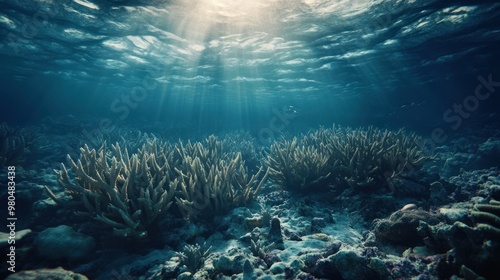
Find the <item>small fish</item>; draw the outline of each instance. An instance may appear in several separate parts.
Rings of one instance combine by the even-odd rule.
[[[427,100],[425,100],[419,103],[412,102],[410,103],[404,104],[400,107],[402,108],[411,107],[419,106],[425,103],[426,103]]]

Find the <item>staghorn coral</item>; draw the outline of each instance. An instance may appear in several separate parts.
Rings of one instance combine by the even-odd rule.
[[[340,176],[353,188],[368,188],[380,184],[384,184],[388,181],[407,172],[411,172],[421,166],[427,158],[422,151],[422,146],[423,140],[414,133],[406,133],[403,128],[397,131],[381,130],[371,127],[353,130],[349,128],[334,128],[332,133],[338,137],[332,137],[328,143],[335,154],[338,162]]]
[[[134,238],[146,237],[148,228],[154,224],[160,216],[168,210],[174,200],[178,208],[188,219],[209,218],[235,207],[246,204],[253,199],[267,178],[267,174],[261,167],[256,174],[249,175],[239,152],[226,152],[225,144],[214,136],[206,138],[205,145],[199,142],[183,144],[180,140],[176,145],[158,141],[154,138],[148,140],[136,153],[129,155],[128,148],[116,143],[109,152],[105,143],[98,150],[90,149],[86,144],[81,150],[80,159],[76,162],[68,155],[67,159],[72,172],[76,175],[73,180],[64,164],[61,170],[56,170],[59,184],[72,196],[85,211],[79,213],[112,227],[115,235]],[[50,196],[58,203],[59,199],[46,187]]]
[[[310,190],[313,186],[317,186],[328,178],[331,174],[332,169],[331,160],[331,152],[321,143],[318,145],[307,145],[314,137],[311,135],[306,135],[298,139],[295,137],[291,140],[287,140],[283,139],[272,144],[270,148],[270,152],[265,160],[265,164],[269,167],[270,175],[270,179],[274,182],[290,189],[302,191]]]
[[[344,182],[349,186],[355,189],[367,189],[379,185],[387,185],[391,187],[390,180],[406,173],[410,173],[420,167],[428,157],[424,155],[422,147],[423,141],[420,137],[413,133],[408,133],[401,129],[397,131],[381,130],[372,127],[356,129],[337,127],[333,126],[329,129],[321,128],[303,135],[300,139],[294,138],[290,140],[283,139],[272,144],[270,152],[265,160],[265,164],[270,167],[270,177],[272,181],[288,188],[304,191],[318,184],[325,185],[329,182]]]
[[[181,142],[175,147],[176,152],[175,159],[179,160],[180,164],[175,169],[179,175],[180,187],[180,191],[176,198],[177,204],[188,219],[206,218],[210,218],[217,214],[222,213],[234,207],[246,204],[254,198],[267,178],[268,171],[260,178],[263,172],[263,168],[260,168],[257,173],[250,176],[245,167],[240,152],[225,153],[226,149],[223,141],[218,140],[215,136],[211,135],[206,140],[204,145],[199,142],[194,143],[188,142],[185,146]]]
[[[173,197],[179,183],[177,179],[173,178],[173,170],[170,165],[172,154],[170,146],[165,143],[159,143],[154,139],[143,145],[137,154],[129,155],[127,149],[122,150],[119,144],[113,145],[111,151],[108,151],[106,143],[98,149],[89,149],[87,145],[80,149],[81,153],[80,157],[76,162],[68,155],[67,159],[72,171],[76,174],[74,180],[70,180],[70,174],[63,163],[61,170],[55,170],[59,183],[73,198],[81,203],[86,210],[80,214],[88,216],[113,228],[114,235],[132,238],[146,238],[148,227],[154,223],[160,215],[164,214],[173,202]],[[52,192],[47,189],[51,197],[57,202],[58,200]]]
[[[223,142],[224,147],[231,153],[237,152],[241,152],[242,156],[246,166],[249,170],[249,172],[254,173],[258,171],[260,164],[261,150],[256,149],[254,144],[255,140],[249,132],[241,130],[234,131],[228,132],[218,136],[218,139]]]
[[[182,265],[185,265],[188,271],[194,273],[201,268],[202,268],[208,256],[209,256],[211,247],[207,248],[205,244],[201,246],[198,244],[192,245],[187,244],[184,247],[182,252],[177,252],[177,256],[178,256],[180,260]]]

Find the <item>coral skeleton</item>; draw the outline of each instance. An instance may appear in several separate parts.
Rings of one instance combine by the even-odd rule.
[[[330,164],[330,159],[331,155],[324,145],[315,146],[305,144],[308,140],[308,136],[302,136],[300,140],[295,137],[291,140],[283,139],[272,144],[270,148],[270,153],[265,161],[270,171],[270,179],[274,182],[288,188],[301,191],[310,190],[311,187],[326,180],[330,176],[332,167]]]
[[[114,235],[135,239],[148,237],[148,228],[157,223],[160,216],[166,213],[174,201],[186,219],[211,218],[232,208],[246,204],[254,198],[266,180],[268,174],[262,167],[252,176],[247,171],[240,152],[227,153],[223,141],[218,140],[214,135],[206,139],[205,145],[199,142],[173,145],[167,142],[161,142],[154,138],[149,139],[136,153],[129,155],[128,149],[119,143],[112,145],[109,151],[105,142],[98,150],[91,149],[86,145],[80,149],[80,157],[76,162],[68,155],[69,171],[63,163],[61,170],[55,170],[59,184],[84,210],[78,213],[92,218],[113,228]],[[62,203],[47,187],[46,189],[50,197],[58,203]]]
[[[99,149],[90,149],[86,145],[80,149],[81,153],[80,158],[75,162],[68,154],[67,159],[71,169],[76,176],[73,182],[70,178],[70,174],[63,163],[61,170],[56,170],[59,184],[74,198],[82,203],[86,211],[80,214],[89,216],[100,222],[112,227],[115,235],[132,238],[142,238],[147,236],[147,228],[157,220],[159,216],[165,213],[172,204],[174,195],[179,183],[177,179],[173,178],[173,171],[169,164],[172,153],[168,153],[167,144],[160,143],[160,149],[158,142],[154,139],[141,147],[138,154],[129,155],[127,149],[123,150],[119,144],[113,145],[111,151],[107,150],[107,145],[103,144]],[[57,202],[57,198],[49,191],[49,195]]]
[[[224,142],[211,135],[206,140],[204,145],[199,142],[194,143],[188,142],[185,146],[181,143],[177,144],[176,151],[177,155],[180,159],[180,166],[175,168],[176,172],[180,175],[180,195],[176,196],[177,204],[184,214],[187,219],[209,218],[235,207],[244,205],[251,201],[257,194],[266,180],[268,174],[267,170],[262,176],[263,168],[261,167],[256,174],[250,175],[247,171],[240,152],[232,152],[227,153]]]
[[[379,185],[390,185],[388,181],[419,168],[428,157],[423,152],[423,140],[414,133],[407,133],[402,129],[397,131],[381,130],[371,127],[356,130],[334,126],[330,129],[321,128],[291,140],[283,139],[272,144],[270,151],[265,162],[270,169],[270,179],[274,182],[290,189],[301,190],[308,190],[313,186],[320,184],[325,185],[332,182],[344,182],[349,186],[355,189],[366,189]]]
[[[423,140],[414,133],[408,133],[401,129],[397,131],[381,130],[371,127],[365,129],[333,128],[333,134],[339,136],[330,138],[327,145],[331,145],[335,158],[339,160],[339,172],[351,188],[367,188],[372,187],[378,184],[383,184],[392,179],[417,169],[422,165],[427,158],[422,151],[422,146]]]
[[[177,256],[178,256],[182,264],[186,266],[187,270],[194,273],[199,269],[203,267],[205,261],[210,254],[211,247],[206,248],[206,246],[204,243],[201,247],[199,244],[191,245],[187,244],[189,245],[185,245],[182,252],[177,252]]]

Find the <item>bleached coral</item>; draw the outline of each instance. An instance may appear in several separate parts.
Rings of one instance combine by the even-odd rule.
[[[76,162],[68,155],[67,159],[72,173],[62,163],[62,170],[56,170],[59,183],[79,204],[84,211],[80,213],[112,227],[115,235],[134,238],[146,238],[148,229],[157,222],[159,217],[165,214],[175,199],[177,208],[189,219],[209,218],[235,207],[246,204],[254,198],[266,180],[267,174],[261,167],[253,176],[248,173],[240,152],[226,152],[225,144],[214,136],[209,136],[204,143],[198,142],[184,144],[180,141],[174,145],[151,138],[136,153],[131,154],[118,143],[111,146],[110,151],[104,143],[98,150],[89,148],[86,144],[81,150],[80,158]],[[57,202],[56,196],[47,188],[49,195]]]
[[[260,165],[261,150],[257,148],[254,144],[256,140],[251,135],[248,131],[238,130],[236,131],[232,131],[218,135],[218,139],[223,142],[224,146],[228,151],[232,153],[237,152],[241,152],[242,158],[244,161],[250,172],[255,172],[259,169]]]
[[[205,261],[209,255],[211,247],[207,248],[204,243],[201,247],[199,244],[191,245],[188,244],[184,246],[183,251],[177,253],[182,265],[185,265],[188,271],[194,273],[204,265]]]
[[[180,176],[180,194],[176,196],[177,204],[187,218],[191,219],[212,217],[217,214],[220,214],[234,207],[245,205],[254,198],[261,188],[267,177],[267,172],[263,175],[263,167],[256,174],[250,175],[246,169],[240,152],[224,152],[228,150],[224,145],[224,142],[211,135],[206,140],[204,145],[200,142],[193,143],[189,142],[185,145],[179,143],[176,147],[176,158],[179,158],[181,164],[175,169]]]
[[[401,175],[418,169],[428,157],[423,152],[423,140],[415,134],[406,132],[402,129],[397,131],[382,130],[372,127],[356,129],[335,127],[329,129],[321,128],[303,135],[300,139],[294,138],[290,140],[283,139],[272,144],[270,151],[265,162],[270,168],[270,177],[272,181],[291,189],[309,190],[313,185],[344,182],[351,187],[357,189],[366,189],[378,185],[386,185],[391,187],[390,180]]]
[[[269,166],[270,174],[270,179],[274,182],[288,188],[301,191],[308,190],[312,187],[321,183],[328,179],[332,171],[331,159],[331,154],[325,145],[308,145],[307,141],[310,141],[311,135],[306,135],[299,139],[295,137],[290,140],[283,139],[272,144],[270,148],[270,152],[265,161],[266,165]]]
[[[142,238],[147,236],[148,227],[154,223],[171,206],[179,181],[173,177],[173,170],[170,166],[172,151],[167,144],[163,143],[158,144],[156,139],[147,143],[140,149],[138,154],[129,155],[127,149],[122,150],[119,144],[113,145],[111,151],[107,150],[107,145],[103,144],[99,149],[90,149],[85,145],[81,150],[80,158],[76,162],[68,155],[67,159],[71,169],[75,175],[74,180],[70,179],[70,174],[63,163],[61,170],[56,170],[59,184],[75,199],[80,202],[85,210],[82,214],[89,216],[100,222],[112,227],[115,235],[133,238]],[[54,195],[49,191],[53,199],[57,201]]]
[[[397,131],[383,130],[372,127],[353,130],[348,128],[334,128],[334,136],[327,143],[332,147],[335,157],[338,160],[339,174],[352,188],[367,188],[372,187],[378,184],[391,186],[388,181],[405,173],[412,172],[420,167],[428,157],[423,153],[423,141],[420,137],[413,133],[408,133],[402,129]]]

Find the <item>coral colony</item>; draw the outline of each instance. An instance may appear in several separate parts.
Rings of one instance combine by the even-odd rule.
[[[488,266],[498,259],[496,243],[500,230],[498,202],[492,195],[499,191],[497,169],[489,169],[477,178],[478,182],[433,180],[429,172],[438,164],[448,166],[450,160],[440,160],[440,151],[431,156],[422,137],[404,130],[383,130],[373,127],[353,128],[338,126],[319,128],[297,136],[283,136],[264,147],[258,146],[251,135],[242,131],[209,136],[201,141],[172,140],[146,133],[127,133],[117,130],[115,135],[94,139],[93,146],[83,145],[78,154],[69,155],[43,187],[37,188],[38,195],[48,197],[42,200],[32,196],[32,209],[47,225],[20,231],[14,222],[3,242],[17,246],[6,254],[12,263],[7,263],[12,274],[8,279],[30,279],[22,277],[69,277],[86,280],[85,275],[98,278],[130,276],[134,279],[146,275],[148,279],[170,279],[186,277],[197,279],[221,279],[236,275],[244,279],[264,279],[268,276],[309,277],[328,279],[382,279],[423,275],[438,277],[455,273],[471,275],[490,273]],[[20,132],[3,125],[5,149],[6,161],[23,161],[29,151]],[[20,261],[48,267],[18,270]],[[121,258],[120,271],[113,267],[108,258]],[[28,185],[18,183],[15,195],[26,193]],[[444,205],[429,211],[420,206],[430,203]],[[465,199],[474,188],[483,198]],[[461,203],[451,203],[459,193],[463,198]],[[119,139],[113,145],[107,142],[110,138]],[[63,267],[53,268],[51,262]],[[120,135],[129,135],[128,141]],[[22,169],[16,173],[26,175]]]

